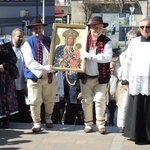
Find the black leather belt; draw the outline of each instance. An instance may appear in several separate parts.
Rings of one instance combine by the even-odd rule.
[[[30,79],[35,82],[39,81],[38,80],[38,79],[42,79],[42,75],[40,78],[27,78]]]
[[[36,78],[27,78],[29,79],[33,81],[33,82],[37,82],[38,79]]]
[[[87,78],[93,79],[94,78],[98,78],[98,75],[94,76],[87,75],[86,74]]]

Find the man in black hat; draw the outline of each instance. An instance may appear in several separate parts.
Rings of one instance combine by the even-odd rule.
[[[103,33],[103,29],[108,26],[108,23],[104,23],[102,19],[102,17],[96,16],[92,19],[92,20],[90,24],[86,24],[89,26],[89,32],[87,44],[87,52],[83,52],[81,55],[85,58],[87,59],[85,73],[78,76],[81,78],[81,89],[83,96],[82,105],[84,113],[85,118],[84,119],[85,123],[85,127],[84,132],[88,133],[93,131],[93,101],[95,102],[96,123],[97,128],[100,133],[103,134],[106,132],[105,125],[105,115],[106,105],[108,98],[108,84],[110,77],[110,62],[112,58],[112,42],[109,38],[102,34]]]
[[[31,115],[33,122],[32,132],[37,132],[41,130],[41,116],[40,118],[41,112],[41,103],[44,102],[45,108],[45,117],[46,127],[50,129],[53,125],[51,118],[53,110],[54,102],[55,97],[58,83],[57,82],[56,78],[53,73],[53,71],[51,67],[51,65],[48,65],[48,61],[51,41],[49,37],[43,35],[44,27],[48,24],[43,24],[41,20],[39,19],[32,19],[31,24],[27,25],[27,28],[31,29],[32,33],[32,37],[31,35],[24,43],[21,49],[22,52],[24,57],[25,64],[23,70],[24,68],[24,75],[27,79],[28,97],[30,101],[30,107]]]

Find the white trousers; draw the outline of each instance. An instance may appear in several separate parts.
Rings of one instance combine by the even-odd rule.
[[[92,126],[93,124],[93,101],[95,102],[95,106],[96,122],[97,126],[102,126],[102,128],[105,124],[105,118],[106,104],[108,97],[108,84],[99,84],[98,79],[99,78],[93,78],[91,79],[87,79],[87,80],[86,84],[82,84],[82,83],[80,80],[81,90],[83,95],[82,106],[84,113],[84,117],[85,125],[89,125]]]
[[[41,106],[42,102],[44,102],[45,108],[45,121],[48,122],[52,122],[51,119],[52,114],[54,105],[54,101],[55,99],[56,93],[58,86],[58,82],[55,75],[53,75],[53,80],[51,84],[48,83],[47,75],[44,76],[46,77],[42,79],[38,79],[38,80],[39,81],[35,82],[30,79],[27,79],[28,97],[30,100],[30,106],[31,116],[34,123],[39,123],[41,120]]]

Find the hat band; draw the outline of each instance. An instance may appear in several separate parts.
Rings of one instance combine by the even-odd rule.
[[[97,21],[92,21],[91,24],[105,24],[103,22]]]
[[[37,23],[33,24],[29,24],[28,26],[33,26],[44,25],[41,23]]]

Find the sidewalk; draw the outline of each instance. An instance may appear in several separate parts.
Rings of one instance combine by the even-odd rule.
[[[102,135],[97,131],[95,125],[94,128],[94,132],[92,133],[85,133],[83,132],[84,126],[68,125],[54,125],[54,128],[50,129],[45,128],[42,132],[38,133],[32,133],[31,129],[32,125],[33,124],[27,123],[12,123],[10,124],[11,128],[9,129],[0,129],[0,149],[3,150],[19,150],[17,149],[26,150],[34,150],[32,149],[41,150],[148,150],[150,149],[150,145],[137,145],[121,135],[117,127],[107,127],[107,133],[106,135]],[[43,129],[45,127],[43,123],[42,125]]]

